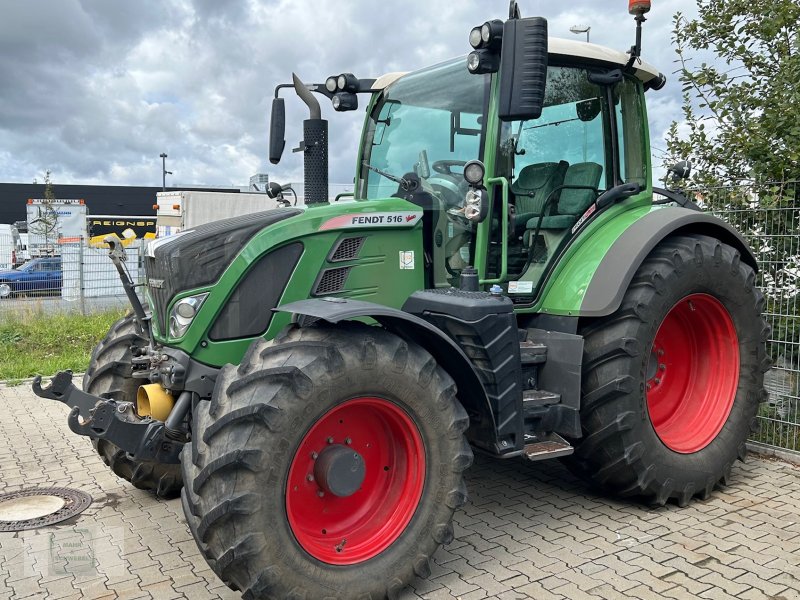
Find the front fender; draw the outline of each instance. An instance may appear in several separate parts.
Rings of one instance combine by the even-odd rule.
[[[334,324],[343,321],[365,318],[371,318],[389,331],[422,347],[431,354],[455,381],[458,391],[457,396],[471,418],[467,436],[471,443],[497,455],[507,450],[499,443],[495,418],[483,386],[471,362],[457,344],[442,331],[427,321],[398,309],[364,301],[336,298],[323,298],[298,301],[283,305],[272,310],[293,314],[293,322],[301,326],[308,324],[310,320],[320,319]]]

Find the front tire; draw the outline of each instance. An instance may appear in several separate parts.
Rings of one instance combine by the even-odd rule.
[[[146,345],[147,341],[139,327],[133,315],[128,315],[113,324],[106,336],[94,349],[89,366],[84,376],[83,389],[90,394],[112,398],[119,401],[128,402],[135,401],[139,382],[131,376],[131,345]],[[173,498],[179,495],[182,485],[180,465],[137,460],[108,440],[92,438],[92,444],[104,462],[117,475],[130,482],[137,488],[154,492],[156,496],[164,498]]]
[[[429,575],[429,558],[439,546],[453,540],[452,514],[467,501],[462,472],[472,463],[472,454],[463,434],[468,425],[468,416],[456,399],[455,383],[425,350],[378,328],[349,322],[335,327],[290,328],[272,342],[256,340],[238,367],[227,365],[220,374],[211,402],[199,402],[194,413],[193,442],[184,449],[182,461],[186,486],[183,493],[184,511],[198,546],[215,573],[232,588],[242,590],[245,598],[393,598],[415,576]]]
[[[637,271],[616,313],[584,324],[583,397],[581,415],[584,438],[575,442],[576,453],[566,461],[575,473],[616,495],[642,497],[647,501],[662,505],[671,499],[684,506],[696,495],[705,498],[718,484],[727,484],[734,461],[746,458],[746,440],[755,427],[758,405],[767,397],[762,378],[770,363],[765,351],[769,328],[761,316],[765,300],[755,285],[754,269],[741,262],[738,251],[718,240],[700,235],[668,238],[657,246]]]

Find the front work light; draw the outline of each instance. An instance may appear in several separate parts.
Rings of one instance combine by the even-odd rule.
[[[332,76],[327,78],[325,83],[325,87],[328,92],[332,93],[336,92],[337,88],[337,76]]]
[[[477,160],[473,160],[466,163],[464,167],[464,177],[468,184],[473,187],[478,187],[482,185],[485,174],[485,167],[481,161]]]

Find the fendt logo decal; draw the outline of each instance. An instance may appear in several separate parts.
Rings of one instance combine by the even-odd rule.
[[[421,220],[422,212],[403,211],[392,212],[356,213],[343,215],[332,218],[322,224],[319,230],[327,230],[347,228],[371,227],[409,227],[414,225]]]

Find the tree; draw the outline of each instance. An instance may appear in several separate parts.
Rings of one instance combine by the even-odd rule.
[[[53,252],[59,237],[59,220],[53,204],[56,198],[51,179],[51,174],[49,170],[45,172],[44,183],[45,187],[43,195],[43,202],[37,206],[37,214],[35,218],[29,222],[29,232],[35,236],[31,244],[42,245],[45,252]]]
[[[782,189],[784,182],[800,179],[800,37],[798,31],[800,5],[796,0],[698,0],[699,17],[691,21],[679,12],[674,16],[673,41],[676,47],[679,79],[683,87],[683,124],[673,123],[666,138],[670,161],[689,157],[694,167],[693,183],[706,186],[733,184],[739,181],[774,182]],[[715,63],[695,61],[710,53],[716,56]]]

